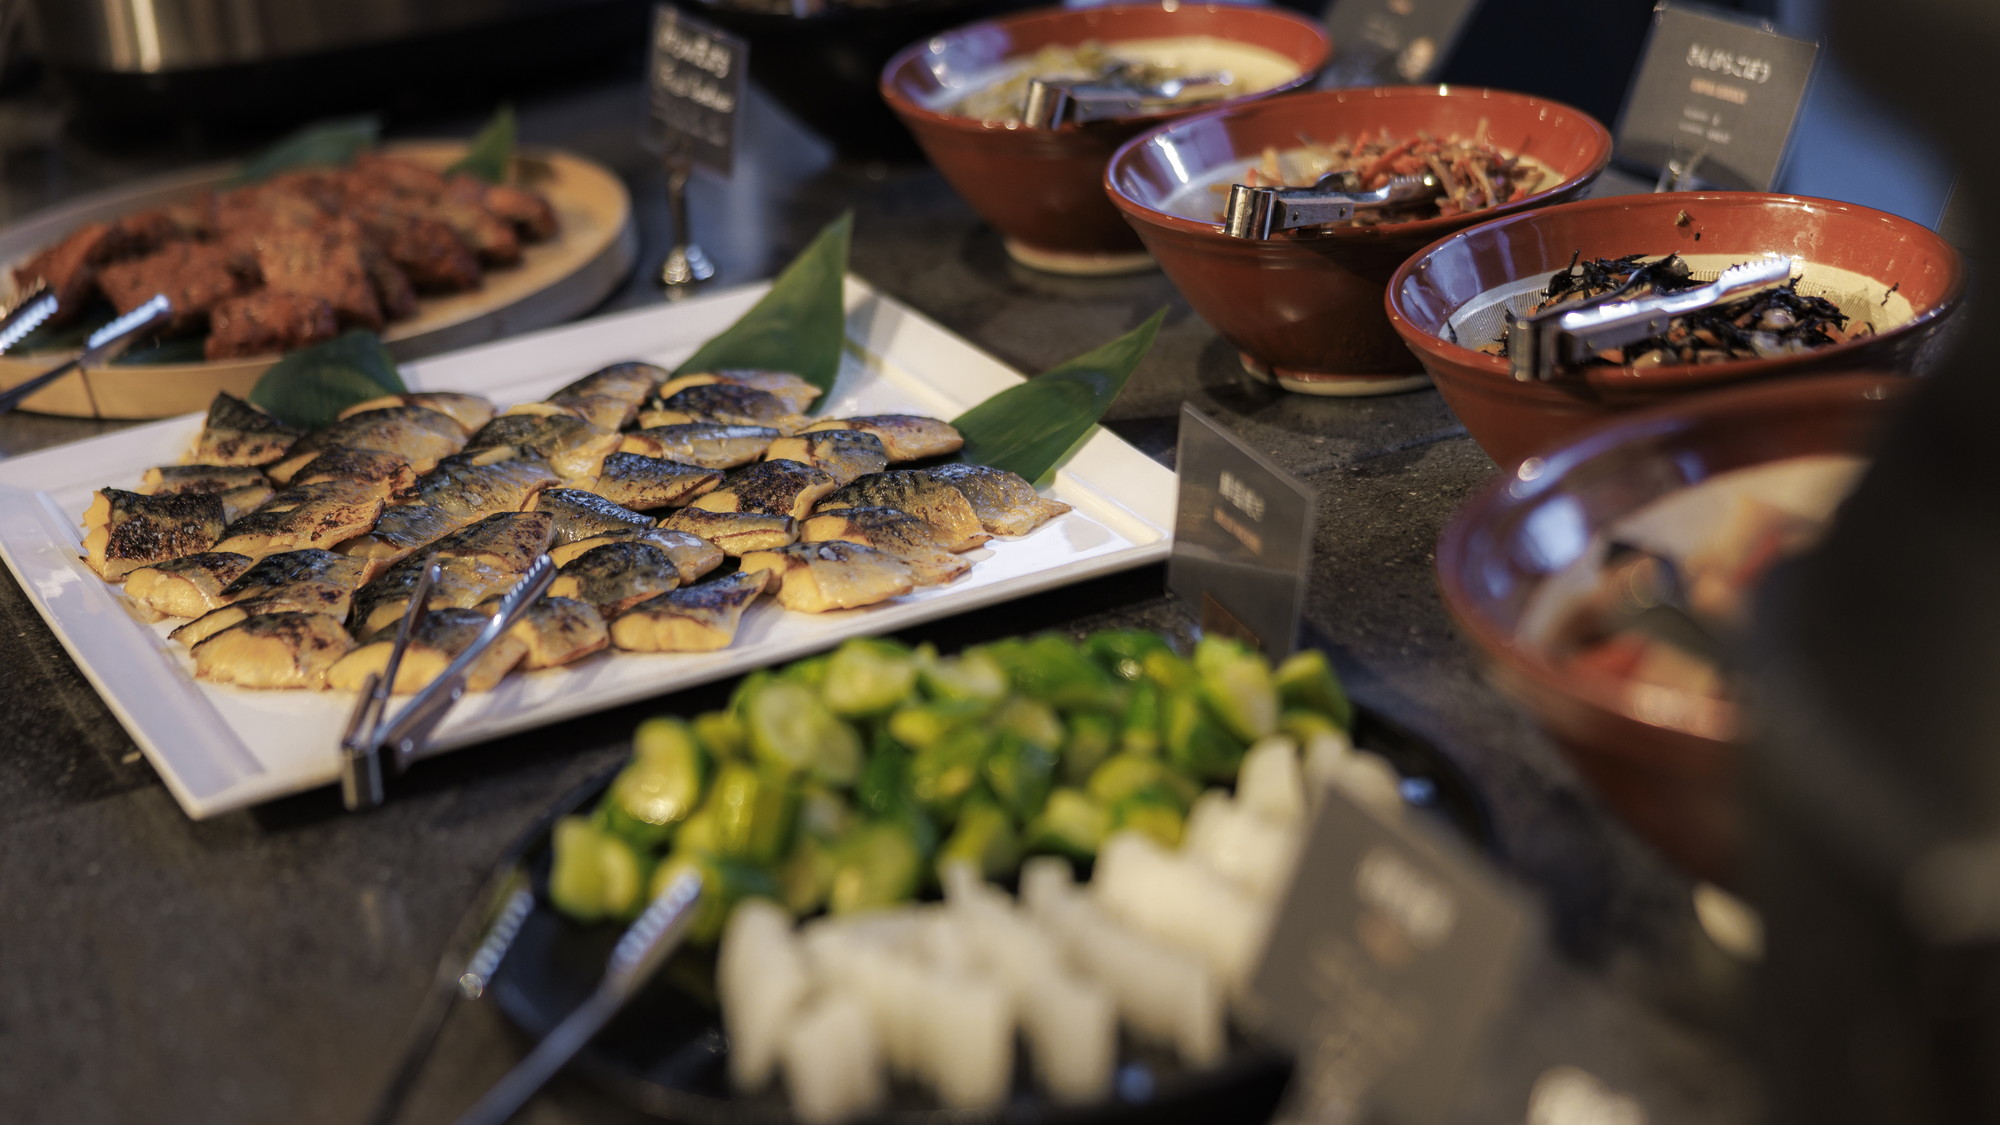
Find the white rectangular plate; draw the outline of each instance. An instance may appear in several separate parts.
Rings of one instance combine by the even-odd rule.
[[[101,581],[81,562],[78,520],[98,487],[134,487],[145,467],[177,462],[199,432],[201,417],[190,415],[0,462],[0,553],[65,647],[154,765],[189,816],[200,818],[330,783],[336,779],[338,737],[354,699],[342,693],[252,690],[197,681],[185,651],[164,636],[173,623],[140,622],[120,590]],[[1161,559],[1168,554],[1174,499],[1174,475],[1109,432],[1099,430],[1058,474],[1048,493],[1076,509],[1022,538],[996,541],[972,554],[974,569],[956,581],[873,607],[815,615],[787,612],[766,600],[752,606],[732,647],[705,655],[605,653],[566,668],[511,675],[495,692],[467,697],[440,728],[434,749],[450,749],[764,667],[831,646],[846,637],[885,632]],[[503,406],[535,399],[605,364],[634,357],[672,366],[743,314],[766,290],[760,285],[585,322],[433,358],[404,368],[411,388],[483,394]],[[850,276],[847,283],[848,345],[838,381],[819,415],[904,412],[951,418],[1022,377],[970,344]]]

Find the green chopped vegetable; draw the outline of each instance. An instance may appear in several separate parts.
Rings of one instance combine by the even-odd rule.
[[[1059,756],[1063,779],[1073,784],[1086,780],[1092,771],[1120,747],[1119,722],[1108,715],[1083,711],[1070,717],[1068,731]]]
[[[781,679],[769,683],[745,699],[742,711],[752,753],[761,761],[782,773],[808,772],[823,781],[833,784],[851,785],[860,770],[862,751],[860,738],[854,729],[838,718],[814,690],[802,684]]]
[[[1165,717],[1161,691],[1158,685],[1150,680],[1141,680],[1133,686],[1119,728],[1119,751],[1147,757],[1157,757],[1164,747]]]
[[[1084,651],[1100,665],[1115,676],[1128,681],[1139,681],[1145,674],[1144,659],[1155,652],[1171,653],[1171,649],[1158,634],[1137,630],[1106,630],[1094,634],[1084,641]]]
[[[1053,746],[1023,736],[1012,730],[1003,730],[994,739],[983,761],[982,771],[985,780],[1004,807],[1017,818],[1026,820],[1042,807],[1052,786],[1056,761]]]
[[[580,921],[630,917],[641,907],[640,893],[646,882],[639,855],[628,842],[577,817],[566,817],[555,825],[552,840],[554,854],[549,880],[549,897],[560,911]]]
[[[945,701],[973,701],[989,704],[996,703],[1006,697],[1010,688],[1008,673],[989,651],[974,648],[956,657],[937,657],[933,651],[926,657],[921,657],[921,680],[925,691],[934,699]]]
[[[1166,699],[1166,760],[1177,769],[1196,779],[1212,782],[1226,782],[1233,778],[1246,748],[1242,742],[1218,721],[1200,699],[1190,695],[1180,695]]]
[[[957,861],[971,862],[988,879],[1004,878],[1019,864],[1021,843],[1013,823],[1005,811],[988,799],[977,796],[966,802],[961,811],[956,829],[939,850],[937,864],[940,870],[947,864]]]
[[[993,710],[989,704],[975,699],[914,704],[899,709],[888,718],[887,731],[896,741],[913,750],[922,750],[936,745],[954,732],[983,720]]]
[[[1305,709],[1323,714],[1344,730],[1352,729],[1353,707],[1323,651],[1309,648],[1295,653],[1282,662],[1275,671],[1274,679],[1283,707]]]
[[[697,738],[713,757],[720,759],[744,756],[747,752],[747,733],[739,716],[731,711],[713,711],[697,716],[691,724]]]
[[[1075,859],[1088,860],[1093,858],[1109,831],[1110,819],[1104,807],[1083,792],[1072,788],[1063,787],[1053,790],[1042,812],[1029,826],[1025,834],[1025,842],[1030,851],[1065,855]]]
[[[634,757],[614,781],[604,801],[610,827],[640,847],[655,847],[667,841],[676,825],[688,817],[700,804],[709,767],[707,756],[689,726],[676,718],[647,719],[634,733]]]
[[[1052,751],[1065,741],[1066,733],[1062,718],[1048,705],[1026,698],[1014,697],[1001,704],[992,714],[989,721],[992,728],[1000,733],[1010,733],[1040,745]]]
[[[1279,706],[1278,692],[1268,662],[1259,654],[1239,642],[1211,634],[1202,638],[1195,647],[1194,664],[1200,678],[1202,692],[1214,713],[1237,738],[1247,743],[1269,734],[1276,728]]]
[[[907,773],[909,791],[920,805],[933,812],[949,816],[980,779],[982,767],[995,739],[992,732],[982,727],[968,725],[953,728],[934,743],[917,751],[910,760]]]
[[[923,855],[910,824],[894,820],[877,820],[860,826],[840,844],[828,897],[828,907],[835,915],[894,905],[914,896],[923,874]]]
[[[718,773],[710,802],[714,819],[714,852],[720,856],[762,863],[774,862],[785,850],[794,817],[794,795],[788,791],[782,780],[746,763],[736,762],[725,764]]]
[[[1014,674],[1015,683],[1025,695],[1065,710],[1094,709],[1116,712],[1121,706],[1123,695],[1110,674],[1087,656],[1065,637],[1045,633],[1028,641]]]
[[[1279,730],[1290,737],[1303,749],[1316,737],[1329,736],[1345,739],[1344,730],[1332,719],[1320,712],[1301,709],[1289,709],[1280,713]]]
[[[683,873],[693,871],[702,878],[702,889],[687,934],[688,943],[698,947],[713,945],[720,935],[730,912],[738,902],[751,897],[780,898],[778,883],[769,873],[755,865],[722,857],[675,850],[657,866],[648,887],[648,901],[659,896]]]
[[[864,718],[889,711],[908,697],[917,679],[917,661],[907,648],[890,641],[863,637],[843,643],[829,658],[821,690],[826,703],[839,716],[853,719]]]
[[[1201,790],[1198,784],[1179,774],[1159,759],[1120,753],[1108,759],[1091,774],[1086,789],[1090,796],[1108,807],[1139,793],[1157,791],[1172,797],[1181,809],[1188,807]]]
[[[1179,847],[1185,823],[1185,811],[1171,794],[1159,787],[1148,787],[1136,791],[1110,807],[1113,831],[1130,829],[1143,833],[1170,848]]]

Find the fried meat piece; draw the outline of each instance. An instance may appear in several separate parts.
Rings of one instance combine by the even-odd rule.
[[[320,297],[285,290],[263,289],[217,302],[210,312],[210,333],[203,348],[209,360],[284,352],[330,340],[338,334],[338,324],[332,306]]]
[[[460,292],[479,288],[482,272],[476,254],[447,224],[420,215],[405,213],[378,201],[356,208],[356,216],[392,263],[404,272],[416,290],[424,292]]]
[[[535,242],[548,239],[556,233],[558,222],[553,208],[545,198],[533,192],[513,186],[489,184],[470,175],[460,174],[448,178],[446,196],[456,201],[474,204],[512,223],[524,241]]]
[[[407,273],[392,260],[381,246],[363,231],[359,243],[363,264],[386,318],[391,321],[406,319],[417,314],[418,306],[414,285]]]
[[[199,330],[207,324],[212,307],[247,290],[251,282],[243,263],[222,246],[204,243],[180,242],[169,244],[147,256],[106,265],[99,270],[98,286],[121,314],[133,310],[157,294],[165,294],[173,304],[173,316],[165,332],[175,334]]]
[[[57,318],[65,318],[83,307],[97,287],[97,266],[108,260],[117,248],[118,240],[113,227],[108,223],[87,223],[54,245],[44,250],[14,271],[17,284],[24,288],[33,284],[38,277],[46,281],[59,302]]]
[[[379,330],[383,323],[383,312],[368,273],[360,246],[339,226],[328,224],[315,228],[280,229],[263,232],[254,239],[256,259],[267,287],[321,298],[331,306],[338,320],[343,324]]]

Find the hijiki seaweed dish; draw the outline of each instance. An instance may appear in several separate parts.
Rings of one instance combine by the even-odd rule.
[[[1798,291],[1801,279],[1795,276],[1783,286],[1738,301],[1676,317],[1665,333],[1624,347],[1602,350],[1582,360],[1583,365],[1644,367],[1779,358],[1830,346],[1875,331],[1869,322],[1853,323],[1832,300]],[[1626,300],[1693,289],[1705,284],[1677,253],[1654,259],[1640,253],[1617,258],[1581,260],[1578,253],[1567,268],[1554,274],[1529,313],[1612,299]],[[1480,350],[1503,356],[1509,353],[1504,330],[1500,339]]]

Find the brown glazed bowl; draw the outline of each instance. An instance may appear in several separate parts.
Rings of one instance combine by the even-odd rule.
[[[1350,89],[1300,94],[1206,114],[1153,130],[1129,143],[1112,159],[1104,188],[1189,303],[1241,353],[1246,370],[1294,391],[1330,395],[1388,394],[1424,385],[1423,369],[1380,312],[1384,289],[1397,267],[1425,244],[1478,222],[1575,197],[1604,169],[1611,152],[1611,137],[1595,119],[1559,103],[1500,90],[1434,86]],[[1388,225],[1287,231],[1269,240],[1232,239],[1221,231],[1221,196],[1208,189],[1214,183],[1233,183],[1266,148],[1296,149],[1302,137],[1327,141],[1387,130],[1392,136],[1474,134],[1483,120],[1495,145],[1542,161],[1558,178],[1556,185],[1488,211]]]
[[[1385,297],[1390,321],[1431,374],[1443,396],[1476,441],[1504,468],[1612,414],[1731,384],[1838,370],[1912,371],[1919,353],[1961,301],[1965,266],[1950,244],[1922,225],[1867,207],[1799,196],[1729,192],[1643,195],[1588,200],[1484,223],[1440,240],[1400,267]],[[1592,366],[1548,382],[1515,382],[1504,359],[1449,340],[1452,331],[1467,342],[1494,338],[1495,322],[1477,315],[1510,285],[1530,292],[1579,253],[1586,259],[1678,252],[1698,269],[1714,269],[1774,253],[1793,256],[1804,290],[1831,298],[1853,317],[1874,322],[1877,333],[1795,356],[1700,365],[1666,365],[1639,370]]]
[[[1103,195],[1105,165],[1123,142],[1160,122],[1264,98],[1311,84],[1328,57],[1329,43],[1319,24],[1278,8],[1166,1],[1156,4],[1037,10],[967,25],[910,45],[889,61],[880,78],[881,95],[909,129],[930,160],[975,211],[1002,234],[1008,253],[1023,264],[1055,272],[1086,275],[1129,272],[1153,266],[1138,240]],[[1039,129],[954,115],[938,108],[978,89],[997,67],[1046,47],[1202,36],[1262,48],[1291,61],[1299,68],[1296,78],[1268,90],[1165,112]]]
[[[1435,559],[1443,599],[1458,628],[1480,652],[1496,685],[1535,717],[1580,774],[1634,830],[1683,868],[1727,886],[1733,878],[1743,825],[1736,790],[1737,750],[1733,707],[1656,707],[1645,715],[1611,682],[1566,672],[1539,646],[1520,639],[1523,621],[1541,585],[1581,558],[1597,533],[1668,494],[1728,471],[1811,454],[1866,454],[1909,381],[1891,375],[1832,375],[1734,388],[1604,420],[1497,478],[1456,512],[1442,533]]]

